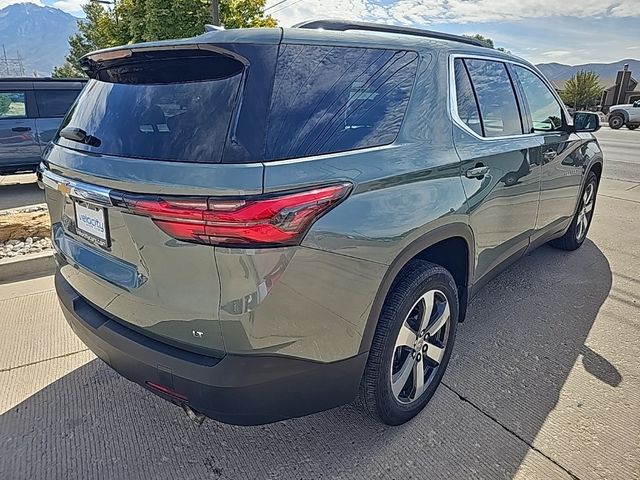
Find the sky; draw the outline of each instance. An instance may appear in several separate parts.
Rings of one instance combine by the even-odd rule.
[[[496,45],[504,47],[515,54],[535,63],[559,62],[573,65],[585,63],[607,63],[629,58],[640,59],[640,0],[267,0],[266,11],[274,16],[282,26],[288,26],[304,20],[330,18],[380,22],[436,30],[458,34],[480,33],[493,39]],[[77,16],[82,14],[80,6],[87,0],[31,0],[36,4],[54,6]],[[25,0],[0,0],[0,8],[12,3]]]
[[[492,38],[497,46],[503,46],[515,54],[535,63],[559,62],[573,65],[592,62],[607,63],[628,58],[640,59],[640,0],[394,0],[284,0],[267,0],[267,13],[271,13],[285,27],[304,20],[323,18],[338,18],[379,22],[423,28],[458,34],[480,34]]]

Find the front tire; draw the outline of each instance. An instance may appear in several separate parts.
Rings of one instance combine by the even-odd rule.
[[[389,425],[398,425],[406,422],[422,410],[436,391],[447,366],[453,346],[458,321],[459,303],[456,284],[450,273],[440,266],[421,260],[414,260],[403,269],[386,298],[374,337],[360,388],[360,403],[370,415]]]
[[[577,211],[574,216],[569,228],[562,237],[553,240],[549,243],[554,247],[564,250],[571,251],[575,250],[581,246],[586,238],[592,219],[595,206],[598,184],[598,179],[594,172],[590,172],[587,178],[587,181],[582,191]]]
[[[636,124],[630,125],[628,123],[627,127],[629,130],[633,130],[637,129],[640,125],[640,124]]]
[[[609,127],[616,130],[621,128],[624,124],[624,119],[622,116],[618,115],[613,115],[615,116],[610,116],[608,121],[609,125]]]

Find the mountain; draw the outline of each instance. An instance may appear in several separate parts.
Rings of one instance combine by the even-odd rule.
[[[8,59],[20,57],[24,66],[25,75],[30,76],[35,73],[40,76],[50,75],[53,67],[62,64],[65,56],[68,52],[68,38],[77,31],[77,18],[56,8],[39,6],[31,3],[11,4],[0,10],[0,45],[4,45]],[[4,61],[4,52],[0,49],[0,72],[6,71],[6,65]],[[8,76],[15,76],[19,73],[15,68],[11,68]]]
[[[603,87],[608,87],[614,85],[617,72],[623,69],[624,64],[628,64],[634,78],[640,80],[640,60],[626,59],[617,62],[605,64],[601,63],[592,63],[572,66],[558,63],[550,63],[538,64],[537,66],[556,87],[562,89],[565,82],[574,75],[577,71],[582,70],[595,72],[600,78],[600,82]]]

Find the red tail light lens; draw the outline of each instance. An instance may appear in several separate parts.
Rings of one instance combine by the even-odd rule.
[[[185,241],[218,245],[289,245],[298,244],[313,222],[344,198],[350,191],[351,186],[348,182],[305,191],[264,198],[251,198],[231,200],[201,197],[168,197],[123,194],[123,202],[131,213],[149,216],[159,228],[172,237]]]

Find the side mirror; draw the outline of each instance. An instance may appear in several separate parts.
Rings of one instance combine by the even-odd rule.
[[[600,129],[600,118],[597,113],[589,112],[576,112],[573,117],[574,123],[574,132],[594,132]]]

